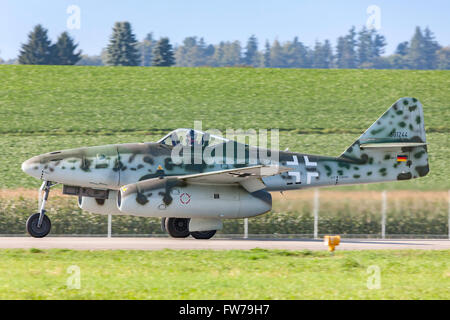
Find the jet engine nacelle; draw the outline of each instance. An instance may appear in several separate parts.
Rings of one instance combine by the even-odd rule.
[[[183,184],[175,180],[162,179],[159,181],[146,181],[124,187],[119,192],[117,205],[120,211],[124,214],[129,214],[138,216],[153,217],[198,218],[218,218],[222,219],[233,218],[243,218],[256,216],[271,210],[272,204],[272,199],[270,193],[263,191],[259,191],[250,193],[240,186],[222,185]]]
[[[111,214],[112,215],[124,215],[117,207],[117,197],[118,191],[109,191],[108,199],[98,199],[91,197],[86,197],[80,196],[78,200],[78,204],[80,208],[86,211],[97,214],[107,215]]]

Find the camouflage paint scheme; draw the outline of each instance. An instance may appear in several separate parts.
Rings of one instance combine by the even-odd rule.
[[[266,186],[265,191],[278,191],[335,185],[359,184],[412,179],[425,176],[429,170],[422,106],[416,98],[401,98],[390,108],[357,140],[340,157],[331,157],[279,151],[279,164],[293,170],[261,179]],[[175,187],[185,187],[182,182],[172,177],[236,168],[248,167],[250,164],[173,164],[171,156],[173,146],[162,143],[137,143],[80,148],[54,152],[34,157],[24,162],[21,168],[28,174],[45,181],[52,181],[68,185],[100,189],[117,190],[124,186],[138,185],[136,193],[136,202],[141,205],[146,205],[149,196],[157,197],[158,201],[170,206],[171,201],[170,190]],[[385,143],[414,143],[423,145],[403,147],[390,147]],[[244,145],[247,162],[249,152],[256,147]],[[403,162],[396,161],[399,155],[407,155],[407,161]],[[227,143],[238,147],[236,141],[227,141],[222,144],[225,151]],[[380,144],[379,148],[365,148],[365,144]],[[154,193],[148,191],[159,189],[166,191]]]

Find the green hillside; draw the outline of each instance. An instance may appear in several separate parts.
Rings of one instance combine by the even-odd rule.
[[[422,180],[365,187],[372,189],[388,188],[407,189],[450,189],[446,160],[450,155],[448,138],[450,114],[450,71],[337,70],[263,69],[241,68],[145,68],[99,67],[23,66],[0,66],[0,142],[4,155],[1,159],[0,173],[3,187],[34,187],[39,183],[20,172],[20,163],[30,156],[57,149],[119,142],[153,141],[169,130],[180,127],[193,127],[193,120],[203,120],[203,129],[279,128],[281,132],[281,147],[304,152],[337,155],[401,96],[414,96],[424,104],[426,129],[428,133],[431,169],[431,174]]]

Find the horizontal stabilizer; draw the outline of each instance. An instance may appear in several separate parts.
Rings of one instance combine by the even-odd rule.
[[[428,144],[426,143],[412,142],[392,142],[390,143],[361,143],[360,146],[361,149],[399,149],[407,147],[415,147],[424,146]]]

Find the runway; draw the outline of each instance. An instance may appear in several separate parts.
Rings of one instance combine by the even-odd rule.
[[[85,250],[158,250],[166,249],[181,250],[197,250],[201,249],[218,250],[248,250],[256,248],[267,249],[296,250],[328,250],[322,240],[294,239],[250,239],[246,240],[242,239],[225,239],[197,240],[190,238],[181,240],[168,238],[123,238],[49,237],[41,239],[36,239],[29,237],[0,237],[0,249],[29,249],[33,248],[42,249],[62,249]],[[400,239],[379,240],[369,239],[342,239],[340,244],[336,250],[392,250],[407,249],[440,250],[450,249],[450,240],[422,240]]]

